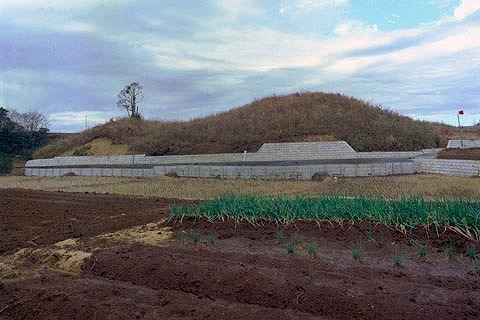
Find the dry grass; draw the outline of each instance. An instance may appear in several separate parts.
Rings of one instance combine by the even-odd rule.
[[[79,275],[85,259],[89,258],[94,251],[115,246],[121,243],[126,243],[131,244],[138,243],[147,244],[153,246],[163,246],[173,238],[173,232],[167,227],[162,227],[158,225],[163,221],[156,223],[151,223],[120,230],[110,233],[101,234],[93,237],[79,238],[69,238],[51,245],[47,245],[33,248],[21,248],[14,253],[4,256],[0,256],[0,281],[7,282],[38,275],[43,270],[47,269],[70,275]]]
[[[52,191],[108,193],[143,196],[151,196],[186,199],[211,199],[222,194],[231,193],[235,194],[292,195],[302,194],[315,196],[325,194],[335,194],[351,196],[362,194],[366,196],[373,196],[380,195],[391,198],[414,195],[421,195],[427,199],[465,197],[473,199],[480,199],[480,178],[451,177],[436,175],[412,175],[410,176],[372,177],[364,178],[344,178],[334,179],[329,177],[322,181],[265,181],[243,180],[189,179],[184,179],[164,177],[158,178],[94,177],[32,177],[12,176],[0,177],[0,188],[20,188]]]
[[[12,161],[13,168],[12,169],[11,175],[23,175],[26,161],[20,158],[13,158]]]
[[[76,148],[68,150],[60,155],[62,156],[82,155],[87,156],[100,156],[121,155],[130,154],[130,146],[122,144],[113,144],[111,139],[107,138],[98,138],[93,140],[88,143]]]
[[[437,156],[438,159],[453,159],[474,160],[480,160],[480,148],[470,148],[466,149],[446,149],[440,150],[440,151]]]
[[[84,146],[97,138],[108,138],[116,144],[130,145],[132,138],[127,128],[132,126],[135,131],[135,152],[151,155],[169,155],[240,152],[245,151],[256,152],[264,142],[291,142],[327,140],[346,140],[356,151],[405,151],[444,146],[447,142],[443,136],[455,134],[455,128],[441,124],[417,121],[351,97],[335,94],[305,92],[281,96],[272,96],[258,100],[239,108],[209,116],[188,121],[142,121],[127,119],[117,119],[56,141],[34,152],[34,158],[49,158],[75,149],[78,154],[86,154],[89,148]]]

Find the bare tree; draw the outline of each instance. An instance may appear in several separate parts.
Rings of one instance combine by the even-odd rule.
[[[13,130],[17,130],[22,129],[11,119],[10,110],[5,109],[7,108],[0,107],[0,131],[4,131],[2,130],[8,131]]]
[[[120,109],[125,109],[131,118],[140,118],[140,114],[138,110],[138,104],[143,100],[143,96],[142,91],[143,87],[137,82],[133,82],[121,90],[117,96],[118,100],[117,105]]]
[[[29,111],[25,113],[20,113],[13,109],[10,112],[10,118],[16,123],[22,127],[24,131],[29,132],[37,132],[48,127],[50,123],[49,122],[45,115],[37,111]]]

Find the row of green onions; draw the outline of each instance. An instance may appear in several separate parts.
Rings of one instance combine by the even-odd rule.
[[[176,219],[182,219],[186,217],[205,218],[211,221],[231,219],[257,224],[265,220],[288,224],[300,220],[309,220],[316,221],[327,220],[337,222],[348,221],[353,223],[360,222],[378,223],[388,226],[392,226],[403,232],[419,227],[434,228],[437,234],[443,230],[453,230],[473,240],[480,240],[480,202],[464,199],[439,199],[428,201],[419,196],[405,197],[394,200],[386,199],[382,197],[369,198],[362,196],[353,197],[329,196],[316,197],[300,196],[291,197],[279,196],[274,197],[268,196],[247,195],[239,196],[231,194],[219,197],[213,200],[187,206],[173,206],[171,216]]]

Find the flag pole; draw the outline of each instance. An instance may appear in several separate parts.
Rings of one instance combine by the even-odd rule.
[[[463,148],[462,132],[462,130],[460,122],[460,112],[457,112],[457,116],[459,129],[460,139],[460,146],[462,150]]]

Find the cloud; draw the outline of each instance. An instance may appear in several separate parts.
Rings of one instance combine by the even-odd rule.
[[[378,32],[378,26],[374,24],[374,25],[369,26],[364,24],[363,22],[355,20],[347,20],[349,21],[344,21],[338,24],[335,28],[334,33],[337,35],[341,36],[345,36],[353,34],[357,34],[374,33]]]
[[[476,0],[461,0],[459,6],[455,8],[454,13],[454,18],[457,20],[462,20],[479,10],[480,10],[480,1]]]
[[[221,8],[228,18],[232,19],[236,19],[240,16],[244,16],[246,15],[250,16],[259,14],[262,11],[256,6],[252,0],[217,0],[216,5]]]
[[[331,7],[340,6],[344,5],[348,3],[348,0],[296,0],[296,7],[303,9],[315,9],[323,7]]]
[[[67,131],[72,128],[81,128],[85,129],[85,125],[88,128],[105,122],[112,118],[112,113],[92,110],[81,110],[83,111],[73,112],[69,111],[63,112],[56,112],[49,115],[48,119],[52,126],[56,128],[61,128]]]
[[[480,28],[469,27],[458,31],[453,34],[446,34],[444,38],[432,41],[426,41],[422,43],[404,48],[400,48],[392,52],[382,54],[378,54],[359,57],[350,57],[339,60],[327,68],[330,72],[353,73],[360,69],[368,67],[374,64],[388,65],[389,64],[402,65],[415,62],[422,62],[430,61],[434,58],[444,56],[451,56],[460,52],[480,48]]]
[[[100,5],[111,5],[119,2],[116,0],[104,0],[100,1],[96,0],[71,0],[67,1],[63,0],[2,0],[0,3],[0,12],[2,11],[18,9],[22,9],[30,11],[47,10],[77,10],[80,8],[92,7],[96,7]],[[125,0],[118,0],[123,2]]]
[[[285,12],[278,12],[278,1],[241,0],[189,2],[163,0],[161,9],[156,1],[128,2],[130,1],[78,1],[78,6],[65,1],[2,1],[0,6],[2,35],[0,39],[0,103],[20,111],[39,107],[55,119],[53,130],[83,130],[84,112],[93,112],[89,119],[107,120],[122,113],[114,107],[116,94],[127,83],[138,81],[143,85],[145,98],[140,110],[145,117],[161,119],[190,119],[244,104],[255,98],[304,90],[338,92],[369,100],[418,117],[448,114],[448,107],[459,102],[467,110],[479,105],[480,44],[479,13],[474,11],[468,1],[464,1],[457,7],[455,20],[450,6],[450,18],[408,29],[385,31],[381,27],[350,15],[348,1],[315,1],[285,0],[280,3]],[[68,125],[60,123],[71,116],[74,120]]]
[[[350,0],[291,0],[283,2],[280,6],[279,13],[282,15],[292,14],[297,15],[302,15],[314,13],[325,13],[325,11],[333,10],[339,7],[346,5]],[[317,16],[317,19],[322,19],[322,16]]]

